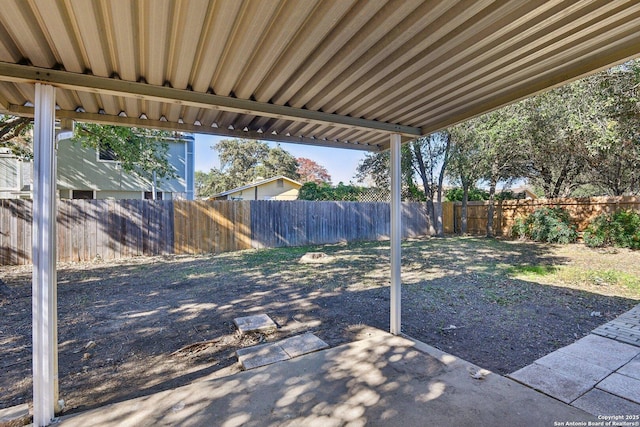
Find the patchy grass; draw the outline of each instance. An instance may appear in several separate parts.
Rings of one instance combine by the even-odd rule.
[[[354,339],[365,326],[389,330],[389,242],[381,241],[304,247],[249,250],[234,253],[138,258],[117,261],[59,265],[58,284],[60,343],[60,385],[70,409],[82,409],[185,384],[199,378],[233,372],[236,365],[235,351],[241,347],[311,331],[334,347]],[[565,246],[469,237],[456,237],[439,239],[413,239],[402,242],[402,329],[408,335],[502,375],[520,368],[563,345],[567,345],[637,304],[640,299],[640,251],[591,249],[579,244]],[[0,267],[0,273],[10,292],[0,295],[0,365],[7,369],[0,378],[0,408],[30,400],[31,268],[24,267]],[[232,318],[255,313],[268,313],[281,327],[270,336],[243,337],[235,333]],[[329,263],[306,264],[298,262],[306,252],[323,252],[332,258]],[[195,355],[177,351],[198,342],[215,342]],[[98,344],[85,361],[83,347],[92,340]],[[602,317],[590,316],[596,310]]]
[[[512,276],[518,278],[530,279],[535,280],[541,277],[545,277],[553,274],[557,272],[558,268],[554,266],[544,265],[523,265],[519,266],[507,267],[507,273]]]

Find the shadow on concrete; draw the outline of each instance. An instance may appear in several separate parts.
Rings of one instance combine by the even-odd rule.
[[[92,425],[111,426],[201,426],[208,425],[231,426],[365,426],[479,426],[548,426],[558,422],[596,420],[592,416],[488,371],[481,371],[482,379],[473,378],[479,368],[420,343],[382,333],[367,339],[216,380],[199,382],[179,388],[63,418],[59,425],[66,427]]]

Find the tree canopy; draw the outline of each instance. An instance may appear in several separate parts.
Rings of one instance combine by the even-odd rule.
[[[298,162],[290,153],[278,146],[271,148],[266,142],[244,139],[225,139],[210,147],[218,152],[221,167],[212,169],[207,173],[201,172],[196,175],[196,187],[198,197],[206,197],[254,182],[260,179],[266,179],[281,175],[291,179],[297,180],[301,177],[298,172]]]
[[[640,193],[640,78],[640,60],[634,60],[559,88],[546,92],[463,123],[451,128],[454,144],[450,178],[464,187],[464,179],[471,186],[483,181],[491,186],[492,180],[504,181],[525,178],[547,198],[577,195],[619,195]]]
[[[175,171],[167,159],[168,147],[168,140],[179,138],[178,134],[171,132],[141,128],[136,128],[76,122],[72,141],[98,150],[107,150],[116,158],[124,171],[136,174],[149,180],[155,172],[157,179],[175,177]],[[33,157],[32,130],[32,120],[28,118],[0,115],[0,147],[8,147],[14,155],[23,160],[28,160]]]
[[[22,117],[18,117],[7,115],[0,115],[0,147],[9,148],[14,155],[21,159],[29,159],[33,157],[33,152],[31,134],[31,119]]]
[[[299,191],[298,200],[323,201],[359,201],[361,196],[366,192],[366,188],[353,185],[346,185],[341,182],[336,186],[333,186],[326,182],[318,183],[310,181],[304,183]]]
[[[448,131],[429,135],[403,145],[401,149],[401,174],[402,184],[409,199],[419,201],[426,201],[428,213],[434,230],[437,234],[442,234],[441,214],[439,210],[440,205],[435,203],[441,201],[444,176],[450,152],[450,135]],[[358,164],[356,177],[363,182],[371,181],[379,188],[389,188],[390,166],[390,156],[389,151],[375,153],[367,153],[364,159]]]
[[[296,159],[298,164],[297,173],[298,173],[300,182],[304,183],[311,182],[318,184],[323,183],[331,184],[331,177],[326,168],[311,159],[301,157]]]
[[[84,146],[109,151],[120,164],[123,170],[129,173],[133,173],[150,180],[155,172],[157,179],[176,177],[176,172],[173,166],[169,163],[167,155],[169,146],[168,141],[172,139],[180,139],[179,135],[171,132],[140,128],[131,128],[118,126],[83,123],[77,123],[74,129],[73,141]]]

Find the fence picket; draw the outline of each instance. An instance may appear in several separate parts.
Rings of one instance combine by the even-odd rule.
[[[390,229],[390,213],[388,203],[377,202],[243,201],[163,201],[141,200],[118,201],[114,200],[59,200],[57,222],[58,261],[90,261],[98,255],[105,260],[142,255],[216,253],[252,248],[335,243],[344,241],[389,239]],[[503,201],[496,205],[496,234],[508,234],[516,217],[532,212],[535,208],[547,205],[566,207],[581,231],[598,213],[627,209],[640,210],[640,197],[607,198]],[[31,244],[32,202],[28,200],[0,200],[0,265],[31,263]],[[429,235],[429,222],[425,203],[406,203],[402,205],[403,237]],[[484,233],[488,208],[487,202],[469,202],[469,233]],[[445,232],[459,231],[460,204],[444,203],[442,208]]]

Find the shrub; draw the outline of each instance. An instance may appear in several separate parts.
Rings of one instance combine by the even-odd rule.
[[[526,238],[540,242],[568,244],[576,241],[578,236],[575,226],[571,224],[569,214],[565,209],[559,208],[554,208],[544,207],[536,210],[531,214],[525,218],[518,218],[512,230],[514,237]]]
[[[584,241],[587,246],[592,247],[614,246],[635,249],[640,249],[640,216],[637,212],[626,210],[622,210],[611,214],[602,214],[595,218],[589,225],[583,234]]]
[[[468,201],[484,201],[489,199],[489,193],[484,190],[476,188],[470,188],[468,191]],[[463,193],[464,193],[462,188],[453,188],[445,191],[445,196],[448,201],[455,201],[460,202],[463,198]]]
[[[583,234],[583,239],[585,244],[590,247],[601,247],[613,245],[610,235],[611,223],[611,217],[606,214],[601,214],[594,219],[585,230]]]
[[[298,200],[326,201],[330,200],[349,201],[357,201],[359,196],[364,192],[364,188],[351,185],[346,185],[341,182],[335,187],[327,183],[322,183],[318,184],[314,182],[306,182],[300,189],[298,195]]]

